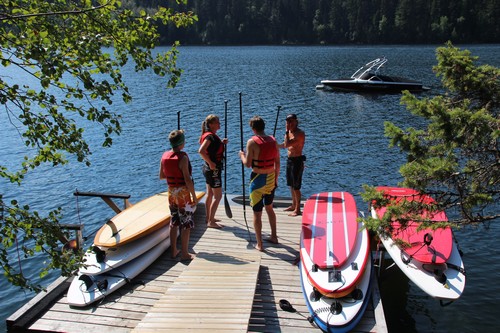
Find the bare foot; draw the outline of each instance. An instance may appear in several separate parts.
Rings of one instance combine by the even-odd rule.
[[[302,212],[298,211],[300,212],[295,212],[295,211],[289,214],[288,215],[288,216],[292,216],[293,217],[302,215]]]
[[[269,237],[265,239],[267,240],[265,241],[267,241],[274,244],[279,244],[278,239],[277,237]]]
[[[182,255],[184,256],[181,256],[181,261],[189,261],[193,260],[196,256],[195,254],[188,253],[188,255],[186,256]]]
[[[219,222],[222,220],[218,219],[214,219],[213,223]],[[208,221],[206,221],[207,226],[210,222]]]
[[[296,209],[292,206],[290,206],[285,209],[283,210],[286,211],[293,211]]]
[[[172,250],[171,254],[171,258],[173,259],[177,257],[181,251],[179,250],[175,250],[175,252],[172,248],[171,252]]]
[[[256,244],[255,249],[261,252],[264,252],[264,248],[261,246],[257,245]]]
[[[208,226],[206,227],[211,228],[219,229],[223,228],[223,226],[215,222],[212,222],[206,225]]]

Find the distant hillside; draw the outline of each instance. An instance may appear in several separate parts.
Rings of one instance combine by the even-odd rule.
[[[188,6],[179,6],[172,0],[136,0],[135,4],[144,8],[151,8],[168,3],[169,7],[181,10],[190,10],[198,15],[199,21],[188,29],[179,30],[161,26],[162,43],[169,44],[175,40],[180,40],[182,44],[371,44],[417,44],[440,43],[450,40],[454,43],[500,43],[500,25],[497,20],[500,16],[500,1],[496,0],[188,0]]]

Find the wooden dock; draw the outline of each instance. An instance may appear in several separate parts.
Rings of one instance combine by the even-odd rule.
[[[301,217],[289,217],[283,210],[284,203],[277,201],[275,210],[277,214],[279,244],[264,243],[265,253],[254,250],[255,240],[253,233],[251,207],[231,204],[233,219],[228,219],[225,215],[222,201],[216,216],[225,227],[219,230],[205,227],[205,205],[199,204],[196,216],[196,228],[192,231],[190,244],[192,249],[199,256],[189,263],[180,262],[170,258],[169,250],[135,279],[119,290],[91,307],[83,308],[70,307],[67,303],[66,292],[71,280],[60,278],[49,287],[46,293],[41,293],[7,319],[8,331],[47,332],[104,333],[173,331],[178,332],[185,328],[191,331],[198,329],[207,332],[303,332],[320,331],[307,320],[309,314],[302,293],[298,266]],[[354,332],[387,332],[380,294],[375,286],[370,306]],[[284,312],[279,305],[280,299],[285,299],[295,308],[297,312]],[[264,212],[263,231],[264,238],[269,235],[269,226]],[[244,220],[245,215],[249,231]]]

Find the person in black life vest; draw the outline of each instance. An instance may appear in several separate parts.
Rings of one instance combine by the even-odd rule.
[[[198,152],[205,162],[203,166],[203,174],[206,180],[206,222],[208,227],[220,229],[222,225],[218,224],[215,215],[222,197],[222,173],[224,152],[227,142],[227,138],[222,139],[216,134],[220,127],[220,122],[218,116],[211,114],[206,117],[202,124],[202,133],[199,141],[200,145]]]
[[[169,205],[171,216],[170,227],[171,255],[173,259],[181,252],[181,260],[190,260],[194,258],[194,254],[189,253],[188,249],[189,245],[190,231],[194,226],[194,219],[193,214],[198,201],[196,195],[192,178],[192,170],[190,161],[188,155],[183,150],[185,143],[185,138],[183,130],[174,130],[169,134],[169,139],[172,149],[163,153],[161,160],[159,175],[160,179],[165,179],[168,185]],[[177,250],[177,237],[179,227],[181,231],[181,250]]]
[[[304,167],[305,156],[303,154],[303,149],[305,142],[305,132],[298,127],[298,120],[296,114],[289,114],[286,118],[286,132],[284,142],[278,147],[287,149],[287,155],[286,176],[287,184],[290,188],[292,199],[292,204],[284,210],[290,212],[289,216],[297,216],[301,215],[301,186]]]
[[[260,251],[264,251],[262,239],[262,213],[264,206],[269,220],[271,231],[271,235],[267,240],[272,243],[278,244],[276,215],[273,209],[274,192],[277,186],[277,180],[279,175],[280,165],[280,158],[278,145],[274,137],[265,134],[265,122],[261,117],[256,116],[250,119],[250,125],[255,135],[247,141],[246,152],[240,151],[239,155],[242,162],[246,167],[252,168],[250,180],[250,205],[253,211],[253,223],[257,242],[256,249]]]

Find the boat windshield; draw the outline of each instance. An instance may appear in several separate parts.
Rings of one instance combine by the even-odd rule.
[[[362,79],[364,75],[370,72],[375,72],[373,73],[378,74],[379,69],[387,62],[387,59],[384,57],[380,58],[378,58],[366,64],[356,71],[351,77],[351,78],[356,79]]]

